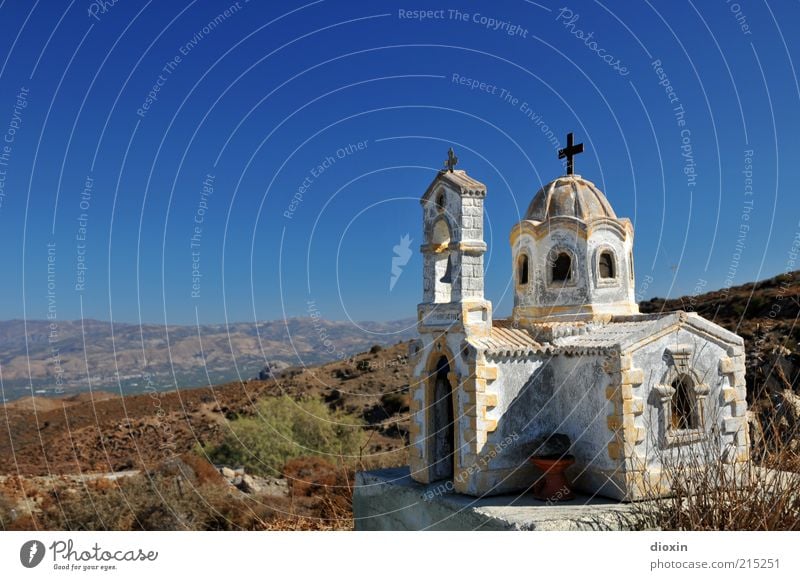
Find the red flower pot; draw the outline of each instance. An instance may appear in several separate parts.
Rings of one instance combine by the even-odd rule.
[[[533,486],[532,493],[535,498],[550,503],[574,499],[575,495],[567,481],[564,471],[576,461],[573,456],[565,456],[561,458],[553,458],[531,457],[530,460],[533,465],[540,469],[543,473]]]

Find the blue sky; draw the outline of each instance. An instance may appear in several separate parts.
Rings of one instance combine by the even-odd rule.
[[[521,0],[489,2],[182,2],[122,0],[101,10],[95,2],[5,2],[0,8],[0,129],[5,163],[0,163],[0,246],[5,254],[0,318],[44,318],[51,307],[59,319],[87,318],[176,323],[239,321],[309,315],[309,301],[320,315],[329,319],[382,320],[413,316],[421,294],[421,214],[418,200],[453,145],[465,170],[488,185],[486,293],[500,315],[511,308],[509,232],[539,187],[563,172],[555,151],[570,130],[587,146],[575,169],[603,189],[618,214],[633,219],[638,297],[676,296],[764,278],[794,267],[790,253],[800,226],[798,143],[800,93],[793,62],[800,62],[796,34],[800,8],[796,2],[529,2]],[[414,252],[390,291],[393,247],[409,234]]]

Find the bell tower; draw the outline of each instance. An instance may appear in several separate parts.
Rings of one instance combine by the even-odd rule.
[[[420,332],[461,331],[466,335],[486,335],[491,327],[491,303],[484,299],[484,281],[483,256],[487,248],[483,238],[483,205],[487,186],[467,176],[466,171],[454,169],[458,160],[451,147],[444,169],[439,172],[422,197],[424,243],[421,247],[423,258],[423,300],[418,307],[418,324]]]

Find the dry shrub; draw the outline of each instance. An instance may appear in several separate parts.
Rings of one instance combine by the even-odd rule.
[[[10,529],[14,521],[18,517],[13,503],[4,493],[0,492],[0,530],[5,530]]]
[[[223,485],[225,480],[216,468],[203,458],[194,453],[187,453],[180,456],[186,465],[192,469],[196,475],[199,484],[204,485],[208,484],[215,485]]]
[[[293,459],[287,462],[283,470],[283,475],[288,480],[291,494],[296,497],[310,497],[318,494],[326,489],[346,485],[346,479],[342,470],[324,459],[312,456]]]
[[[381,404],[387,415],[390,416],[404,412],[408,412],[410,403],[410,395],[406,392],[393,392],[382,395],[381,400]]]
[[[212,530],[269,529],[273,519],[294,513],[310,517],[315,513],[309,506],[292,504],[287,498],[246,496],[213,475],[216,470],[202,459],[189,455],[174,458],[146,474],[130,476],[114,480],[102,479],[87,481],[80,487],[56,486],[47,493],[36,510],[24,518],[20,517],[13,524],[14,529],[86,530]]]
[[[74,482],[60,481],[49,489],[38,489],[34,495],[38,501],[32,502],[36,507],[30,512],[12,517],[10,500],[0,501],[0,521],[4,529],[93,530],[309,530],[348,529],[352,527],[349,487],[327,487],[335,470],[330,466],[321,466],[324,477],[315,479],[313,473],[309,474],[312,481],[307,494],[289,497],[244,494],[219,477],[215,468],[197,456],[188,455],[173,458],[146,473],[110,480],[105,478],[87,481],[76,487]]]
[[[773,531],[800,530],[800,475],[797,471],[797,455],[790,446],[769,446],[753,450],[754,460],[744,464],[728,464],[723,461],[718,447],[709,442],[705,451],[709,461],[703,464],[694,457],[681,457],[664,465],[663,469],[671,490],[670,497],[661,498],[655,489],[651,491],[651,499],[633,505],[647,527],[669,530],[768,530]]]
[[[294,501],[308,501],[313,506],[316,516],[311,520],[304,518],[283,520],[281,525],[292,526],[284,529],[303,529],[340,530],[353,528],[352,499],[352,488],[353,472],[343,461],[337,466],[319,457],[311,456],[291,460],[284,466],[283,473],[289,482],[291,496]]]
[[[782,347],[769,348],[751,344],[748,349],[748,400],[747,427],[749,431],[751,462],[734,468],[723,461],[717,440],[711,437],[702,453],[710,459],[705,465],[690,457],[680,457],[664,467],[672,491],[671,497],[635,503],[636,510],[645,516],[650,526],[674,530],[800,530],[800,398],[797,393],[797,361],[789,360],[796,356]],[[659,494],[653,489],[650,496],[657,499]]]

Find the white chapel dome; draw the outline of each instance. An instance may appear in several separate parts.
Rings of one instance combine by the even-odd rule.
[[[533,221],[542,222],[550,218],[561,217],[572,217],[584,221],[589,221],[599,218],[611,218],[616,219],[616,214],[602,191],[591,182],[575,174],[559,177],[542,187],[535,195],[527,210],[525,219]]]

